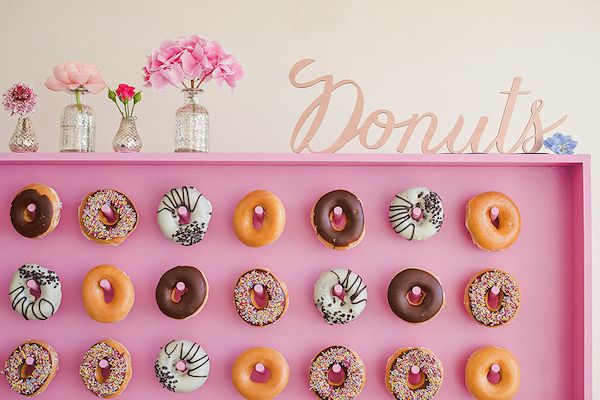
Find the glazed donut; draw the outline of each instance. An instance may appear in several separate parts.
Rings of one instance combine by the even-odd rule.
[[[400,193],[396,194],[389,207],[389,219],[393,229],[399,235],[408,240],[424,240],[429,238],[436,234],[441,228],[444,218],[444,212],[442,202],[438,194],[425,187],[414,187],[406,190]]]
[[[488,346],[480,349],[474,352],[470,357],[467,363],[465,373],[466,385],[473,396],[478,400],[510,400],[517,394],[520,384],[520,366],[514,355],[507,350],[496,346]],[[493,364],[497,364],[500,368],[500,379],[498,383],[492,384],[488,379],[488,375]]]
[[[181,393],[194,391],[201,387],[207,380],[210,370],[210,363],[209,358],[204,349],[194,342],[184,339],[171,341],[161,348],[154,367],[156,376],[163,387],[173,392],[177,392]],[[178,365],[181,361],[183,370],[178,369]]]
[[[288,296],[286,284],[281,281],[267,269],[263,268],[257,268],[243,273],[238,280],[233,291],[233,300],[235,304],[235,309],[239,315],[244,321],[253,326],[264,326],[272,324],[278,321],[288,309]],[[254,288],[257,285],[262,285],[266,294],[267,302],[264,308],[259,307],[255,299]]]
[[[521,225],[521,220],[519,210],[515,203],[505,194],[498,192],[487,192],[476,195],[468,201],[466,208],[466,227],[475,245],[484,250],[490,251],[503,250],[509,247],[516,241],[520,231]],[[499,213],[495,222],[492,222],[490,215],[492,208],[498,209]]]
[[[314,206],[311,213],[311,222],[319,240],[326,245],[334,249],[349,249],[354,247],[363,239],[365,232],[365,224],[362,204],[359,198],[354,194],[344,190],[336,190],[326,194],[320,198]],[[336,207],[341,207],[346,218],[346,222],[342,229],[338,230],[333,223],[333,212]]]
[[[27,320],[45,320],[54,314],[58,309],[61,303],[62,297],[61,283],[57,274],[53,271],[40,266],[36,264],[25,264],[18,269],[13,276],[9,289],[9,294],[12,308]],[[28,281],[33,281],[39,286],[39,297],[34,296],[28,286]]]
[[[478,322],[483,325],[491,327],[496,327],[508,323],[516,316],[520,303],[520,291],[516,280],[509,274],[503,271],[495,269],[486,269],[478,273],[470,280],[465,289],[464,298],[464,305],[470,315]],[[498,305],[494,307],[489,306],[488,298],[493,287],[495,287],[499,290],[498,299]]]
[[[93,241],[104,244],[118,245],[122,242],[134,231],[137,226],[138,220],[138,215],[135,207],[128,197],[118,191],[111,189],[104,189],[87,194],[82,201],[78,211],[80,228],[85,237]],[[109,221],[102,211],[102,207],[108,204],[117,218],[113,221]]]
[[[418,348],[405,348],[397,350],[387,361],[386,374],[386,388],[399,400],[428,400],[434,398],[438,392],[442,384],[443,378],[443,369],[441,361],[428,349],[416,347]],[[408,377],[412,367],[418,367],[420,372],[421,381],[415,384],[409,381]]]
[[[157,284],[155,296],[158,307],[164,314],[172,318],[179,319],[186,319],[198,314],[204,306],[207,300],[209,291],[208,283],[203,273],[195,267],[189,266],[177,266],[164,273]],[[184,292],[180,298],[176,297],[177,286],[181,281],[185,286]]]
[[[351,400],[357,397],[361,392],[366,381],[366,376],[365,367],[362,360],[354,351],[342,346],[331,346],[321,351],[311,362],[309,372],[309,382],[310,388],[320,399],[327,400]],[[329,372],[334,364],[338,364],[344,372],[346,378],[340,385],[330,381]]]
[[[113,339],[106,339],[97,343],[87,350],[83,357],[79,372],[83,382],[87,389],[96,396],[102,398],[111,398],[119,396],[126,388],[132,376],[132,367],[130,354],[123,344]],[[101,363],[104,359],[107,362],[108,376],[103,375]]]
[[[191,186],[182,186],[184,187],[174,188],[164,195],[158,208],[157,216],[158,224],[163,234],[167,239],[184,246],[191,246],[201,241],[206,233],[212,214],[212,207],[210,202],[195,188]],[[185,207],[189,216],[189,221],[183,223],[178,211],[181,207]]]
[[[62,204],[55,190],[48,186],[39,183],[35,183],[26,186],[20,190],[12,201],[11,205],[10,216],[12,224],[15,230],[24,237],[33,238],[41,238],[47,235],[53,231],[59,222]],[[28,209],[31,205],[35,206],[34,212]]]
[[[99,265],[88,271],[83,281],[82,288],[82,298],[84,306],[89,316],[99,322],[118,322],[125,318],[133,305],[135,297],[134,287],[128,275],[123,271],[117,267],[112,265]],[[110,283],[114,295],[112,300],[108,304],[105,300],[105,293],[101,285],[102,280],[106,280]]]
[[[234,211],[233,224],[235,233],[241,242],[252,247],[258,247],[270,244],[277,240],[283,232],[286,221],[286,216],[284,207],[279,198],[270,191],[262,190],[256,190],[247,194],[239,203]],[[254,225],[255,207],[260,206],[264,211],[264,217],[261,228],[257,230]]]
[[[339,268],[327,271],[321,274],[315,284],[314,291],[314,303],[316,307],[321,313],[325,321],[329,324],[345,324],[353,320],[361,314],[366,307],[368,294],[366,286],[360,276],[348,269]],[[343,300],[334,295],[334,286],[341,285],[343,292],[342,296]]]
[[[48,386],[54,377],[59,367],[58,355],[52,347],[42,341],[31,340],[24,343],[14,350],[6,362],[3,372],[12,390],[21,395],[28,397],[33,397],[43,392]],[[26,361],[31,357],[34,362],[29,371]]]
[[[393,312],[399,317],[407,322],[418,323],[426,321],[436,316],[441,310],[445,302],[445,295],[441,284],[438,278],[432,274],[423,270],[413,268],[409,268],[398,273],[391,281],[388,288],[388,303]],[[411,300],[412,296],[411,293],[414,287],[418,287],[421,291],[421,295],[415,301]]]
[[[233,383],[238,392],[247,400],[271,400],[275,398],[284,390],[288,383],[289,379],[289,366],[286,360],[281,353],[274,349],[262,347],[263,348],[254,348],[247,350],[238,356],[233,365],[232,372],[232,377]],[[255,382],[250,378],[255,367],[260,362],[270,374],[267,382]]]

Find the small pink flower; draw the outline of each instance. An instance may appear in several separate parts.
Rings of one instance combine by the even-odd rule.
[[[12,85],[3,95],[3,105],[5,110],[9,111],[12,115],[16,114],[20,116],[24,116],[35,111],[35,108],[37,104],[37,95],[32,86],[22,82],[19,82]]]
[[[82,87],[92,93],[97,93],[104,89],[106,85],[97,66],[85,63],[65,63],[53,67],[53,75],[46,80],[45,85],[48,89],[55,91],[60,91],[75,90]]]
[[[116,93],[120,98],[123,101],[127,100],[127,101],[132,99],[135,94],[135,88],[126,84],[119,84],[116,90]]]

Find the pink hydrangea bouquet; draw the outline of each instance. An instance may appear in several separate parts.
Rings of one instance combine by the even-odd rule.
[[[26,83],[21,82],[17,82],[10,87],[3,95],[3,106],[5,110],[11,113],[11,115],[17,115],[20,117],[24,117],[34,112],[37,104],[37,99],[38,97],[32,86]]]
[[[177,87],[181,83],[185,89],[198,89],[202,83],[214,79],[220,87],[224,81],[231,87],[235,87],[237,81],[243,77],[244,73],[242,67],[232,54],[227,53],[217,41],[208,41],[197,35],[179,37],[176,41],[168,40],[163,41],[159,48],[147,57],[147,62],[143,69],[145,86],[150,87],[161,92],[169,85]],[[189,80],[189,86],[185,83]]]
[[[142,95],[140,90],[136,92],[135,87],[127,85],[128,84],[120,83],[115,91],[109,88],[108,94],[108,98],[115,103],[118,110],[124,118],[133,117],[133,113],[136,105],[138,103],[142,100]],[[119,101],[123,105],[123,110],[119,105]]]

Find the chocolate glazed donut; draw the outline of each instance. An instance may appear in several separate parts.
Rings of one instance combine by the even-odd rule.
[[[313,226],[320,240],[325,244],[335,249],[344,249],[351,248],[358,244],[363,238],[365,231],[365,224],[362,204],[359,198],[354,194],[344,190],[335,190],[324,195],[318,200],[313,209],[311,218]],[[333,209],[338,206],[341,207],[346,218],[345,226],[341,230],[337,230],[333,225],[332,220]]]
[[[410,268],[400,272],[391,280],[388,290],[388,303],[393,312],[399,317],[407,322],[418,323],[426,321],[434,317],[441,309],[444,303],[444,293],[440,281],[433,275],[420,269]],[[416,286],[420,287],[423,293],[419,304],[414,304],[409,301],[409,292]]]
[[[207,299],[209,290],[208,283],[203,273],[195,267],[189,266],[178,266],[163,274],[156,287],[156,301],[159,308],[165,315],[177,319],[186,319],[199,313],[203,307]],[[179,301],[175,301],[174,294],[176,286],[179,282],[183,282],[186,288]]]
[[[61,204],[57,194],[52,188],[42,184],[30,184],[20,190],[13,200],[11,205],[10,216],[12,224],[16,231],[23,236],[30,238],[38,237],[42,237],[51,232],[56,226],[60,217],[60,212]],[[27,207],[31,204],[35,205],[35,210],[34,214],[29,213]]]

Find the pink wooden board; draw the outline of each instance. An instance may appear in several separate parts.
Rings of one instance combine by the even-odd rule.
[[[445,380],[438,399],[469,398],[464,382],[464,366],[470,353],[481,346],[498,345],[510,349],[521,362],[523,384],[516,399],[544,399],[591,398],[589,298],[589,193],[588,158],[582,157],[571,161],[551,156],[392,156],[378,157],[338,156],[100,155],[0,156],[0,202],[6,211],[0,214],[0,249],[3,259],[0,287],[7,288],[15,268],[29,261],[57,270],[63,285],[63,302],[57,314],[47,321],[26,321],[11,310],[7,294],[1,304],[0,357],[4,360],[17,345],[31,338],[46,340],[58,351],[61,369],[41,399],[93,398],[79,381],[78,366],[84,351],[96,341],[109,337],[122,341],[133,355],[134,375],[121,399],[240,399],[231,383],[230,369],[236,356],[248,347],[269,346],[282,351],[291,368],[291,379],[281,399],[313,399],[308,391],[307,372],[310,359],[323,348],[335,344],[346,345],[360,354],[367,367],[367,383],[359,399],[393,399],[384,386],[384,371],[387,358],[399,347],[424,346],[434,351],[444,364]],[[511,196],[520,208],[524,225],[517,243],[506,252],[488,253],[474,247],[464,227],[464,206],[472,194],[497,189]],[[462,304],[464,285],[475,272],[486,267],[500,267],[517,277],[522,289],[522,307],[514,323],[493,330],[476,324],[467,314]],[[115,188],[129,195],[140,212],[140,224],[131,237],[118,247],[102,246],[84,239],[77,224],[77,206],[87,192],[101,188]],[[308,221],[311,207],[322,194],[339,187],[355,192],[364,201],[367,233],[359,247],[346,251],[331,251],[317,240]],[[233,310],[232,286],[240,273],[255,266],[268,267],[289,286],[290,308],[282,320],[273,326],[261,329],[246,325]],[[195,185],[212,201],[214,213],[204,242],[186,249],[165,239],[156,224],[156,208],[165,191],[179,185]],[[402,267],[421,267],[440,276],[446,295],[446,306],[434,320],[413,326],[395,317],[386,304],[387,283]],[[81,302],[80,285],[87,270],[100,263],[112,263],[124,269],[132,278],[136,291],[136,302],[128,318],[117,324],[101,324],[87,317]],[[369,303],[363,315],[349,325],[328,327],[312,304],[312,287],[320,272],[333,267],[348,267],[361,274],[369,289]],[[447,215],[441,233],[424,242],[408,242],[395,235],[387,219],[388,204],[396,192],[417,184],[430,187],[441,195]],[[259,187],[276,192],[286,207],[287,223],[283,236],[271,246],[250,249],[237,240],[230,223],[235,205],[246,193]],[[195,340],[208,351],[212,364],[209,380],[198,392],[177,395],[161,388],[154,375],[153,364],[161,344],[180,337]],[[11,226],[8,211],[12,197],[21,186],[38,181],[55,187],[63,202],[62,220],[53,234],[39,241],[20,237]],[[208,303],[199,315],[187,321],[172,320],[159,312],[154,299],[155,286],[162,273],[176,265],[196,265],[204,271],[211,287]],[[0,398],[15,398],[4,381],[0,386]]]

